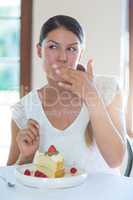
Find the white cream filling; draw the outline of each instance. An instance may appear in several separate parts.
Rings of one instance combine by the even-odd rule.
[[[64,159],[63,155],[60,153],[53,155],[52,156],[46,155],[42,152],[37,151],[34,158],[34,162],[36,165],[39,161],[39,163],[42,162],[43,162],[43,161],[46,157],[50,159],[55,162],[62,162]]]

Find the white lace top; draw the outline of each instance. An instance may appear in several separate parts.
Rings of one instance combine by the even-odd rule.
[[[29,119],[33,119],[37,121],[40,125],[40,147],[39,147],[41,151],[46,151],[48,147],[52,144],[56,146],[58,150],[64,154],[65,163],[69,165],[73,164],[81,168],[85,169],[90,173],[99,172],[97,171],[102,171],[110,173],[116,173],[117,170],[111,168],[107,165],[100,152],[94,140],[93,144],[90,147],[86,146],[85,140],[84,136],[85,130],[89,121],[89,112],[84,103],[80,112],[72,124],[68,126],[65,130],[60,130],[54,127],[53,126],[48,119],[43,109],[37,90],[33,90],[25,96],[16,104],[12,108],[12,117],[15,122],[20,129],[26,128],[28,118]],[[109,105],[116,94],[116,92],[119,92],[118,82],[115,77],[106,77],[96,76],[96,85],[104,101],[105,105]],[[119,112],[119,107],[118,110]]]

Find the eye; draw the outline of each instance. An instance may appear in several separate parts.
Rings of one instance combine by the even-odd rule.
[[[68,51],[72,52],[76,52],[77,50],[78,49],[74,47],[70,47],[69,46]]]
[[[47,48],[52,49],[56,49],[57,47],[57,45],[53,45],[55,44],[51,45]]]

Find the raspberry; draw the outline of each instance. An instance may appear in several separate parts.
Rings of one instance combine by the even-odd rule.
[[[48,148],[48,152],[51,153],[55,153],[57,151],[54,145],[52,145]]]
[[[34,174],[35,177],[39,177],[48,178],[46,175],[38,170],[36,170]]]
[[[27,169],[24,171],[24,175],[31,176],[31,173],[29,169]]]
[[[74,167],[73,166],[70,170],[70,171],[71,174],[75,174],[77,171],[78,170]]]

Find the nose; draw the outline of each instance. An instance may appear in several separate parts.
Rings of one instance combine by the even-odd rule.
[[[66,63],[67,61],[67,55],[65,50],[61,49],[59,52],[58,59],[60,62]]]

